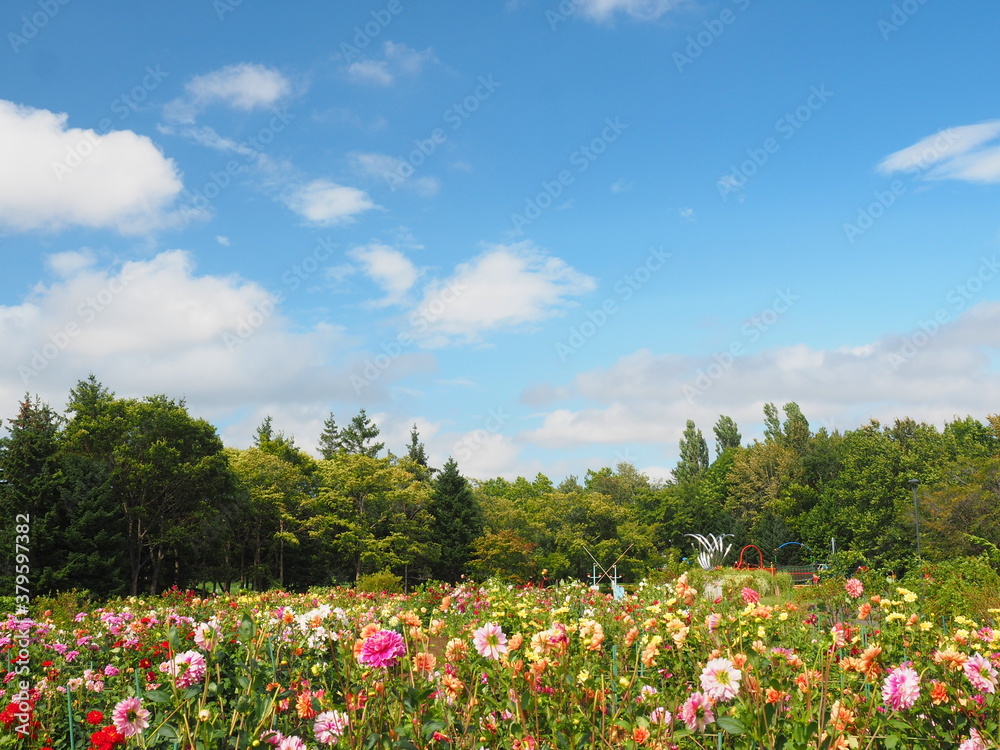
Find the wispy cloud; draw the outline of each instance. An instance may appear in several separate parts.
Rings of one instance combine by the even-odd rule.
[[[922,173],[926,179],[948,179],[982,183],[1000,182],[1000,119],[981,123],[942,130],[885,157],[877,167],[882,174],[891,174],[899,172]]]

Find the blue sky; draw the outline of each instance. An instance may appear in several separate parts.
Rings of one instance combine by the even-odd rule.
[[[401,453],[415,422],[436,466],[452,454],[469,477],[566,476],[628,460],[655,478],[668,477],[687,418],[708,436],[720,413],[737,419],[746,442],[760,435],[763,403],[797,401],[814,428],[845,428],[907,416],[933,423],[1000,410],[1000,92],[994,84],[1000,7],[982,0],[955,9],[937,0],[828,4],[747,0],[511,0],[505,3],[264,3],[259,0],[141,3],[17,0],[0,11],[0,337],[0,414],[10,417],[26,391],[63,407],[70,386],[90,372],[122,397],[166,392],[218,426],[227,444],[246,447],[264,415],[311,451],[330,410],[343,425],[362,407],[378,422],[389,448]]]

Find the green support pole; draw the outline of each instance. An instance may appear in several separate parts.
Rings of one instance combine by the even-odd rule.
[[[68,726],[70,746],[71,750],[75,750],[75,745],[73,721],[72,698],[71,689],[67,683],[67,692],[66,690],[68,709]]]

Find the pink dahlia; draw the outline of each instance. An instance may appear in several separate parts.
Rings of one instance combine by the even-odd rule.
[[[755,589],[748,587],[744,587],[741,591],[741,596],[745,604],[751,604],[755,605],[759,603],[761,596]]]
[[[714,722],[715,718],[712,712],[712,702],[708,697],[699,692],[694,692],[683,704],[680,711],[680,717],[690,731],[703,731],[709,723]]]
[[[473,632],[473,643],[478,653],[482,656],[489,659],[499,659],[501,655],[508,654],[507,639],[500,626],[493,623],[487,623]]]
[[[893,670],[884,680],[882,693],[885,704],[894,710],[905,710],[911,708],[919,697],[920,690],[919,683],[919,676],[915,670],[907,666],[900,666]]]
[[[962,742],[959,747],[959,750],[987,750],[987,746],[979,733],[976,729],[972,729],[970,738]]]
[[[343,735],[349,724],[349,718],[347,714],[339,711],[327,711],[318,715],[314,724],[314,731],[317,741],[323,744],[330,745],[335,744],[339,737]]]
[[[653,724],[659,724],[668,725],[672,722],[672,717],[670,713],[666,708],[661,706],[661,707],[654,708],[650,715],[649,721]]]
[[[148,721],[150,714],[148,710],[142,708],[140,699],[136,697],[130,697],[119,702],[115,707],[112,714],[112,719],[115,729],[126,738],[141,734],[149,725]]]
[[[860,597],[864,592],[864,588],[862,582],[858,579],[852,578],[845,581],[845,590],[850,597],[856,599]]]
[[[720,614],[714,612],[706,617],[706,625],[710,633],[716,632],[721,622],[722,618]]]
[[[278,750],[307,750],[307,745],[300,737],[293,735],[283,737],[276,746]]]
[[[736,669],[730,660],[723,658],[717,658],[709,661],[703,670],[700,677],[701,685],[706,696],[714,701],[726,701],[735,697],[739,689],[742,676],[741,671]]]
[[[176,655],[172,660],[159,664],[159,671],[170,674],[175,680],[176,688],[184,689],[200,683],[204,678],[206,670],[206,662],[204,657],[201,653],[194,651],[187,651]]]
[[[194,631],[194,641],[200,648],[207,652],[211,652],[219,642],[221,637],[221,632],[218,626],[211,622],[198,624]]]
[[[966,661],[963,668],[966,675],[975,689],[985,693],[995,694],[998,683],[998,672],[985,657],[979,654],[975,654]]]
[[[374,667],[392,667],[406,652],[406,647],[402,637],[397,632],[390,630],[379,630],[367,638],[362,645],[359,661],[363,664]]]

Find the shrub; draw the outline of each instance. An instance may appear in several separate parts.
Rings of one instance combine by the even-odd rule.
[[[385,593],[394,594],[403,593],[403,580],[400,576],[393,574],[390,570],[386,569],[381,572],[360,576],[355,585],[357,591],[365,593]]]

